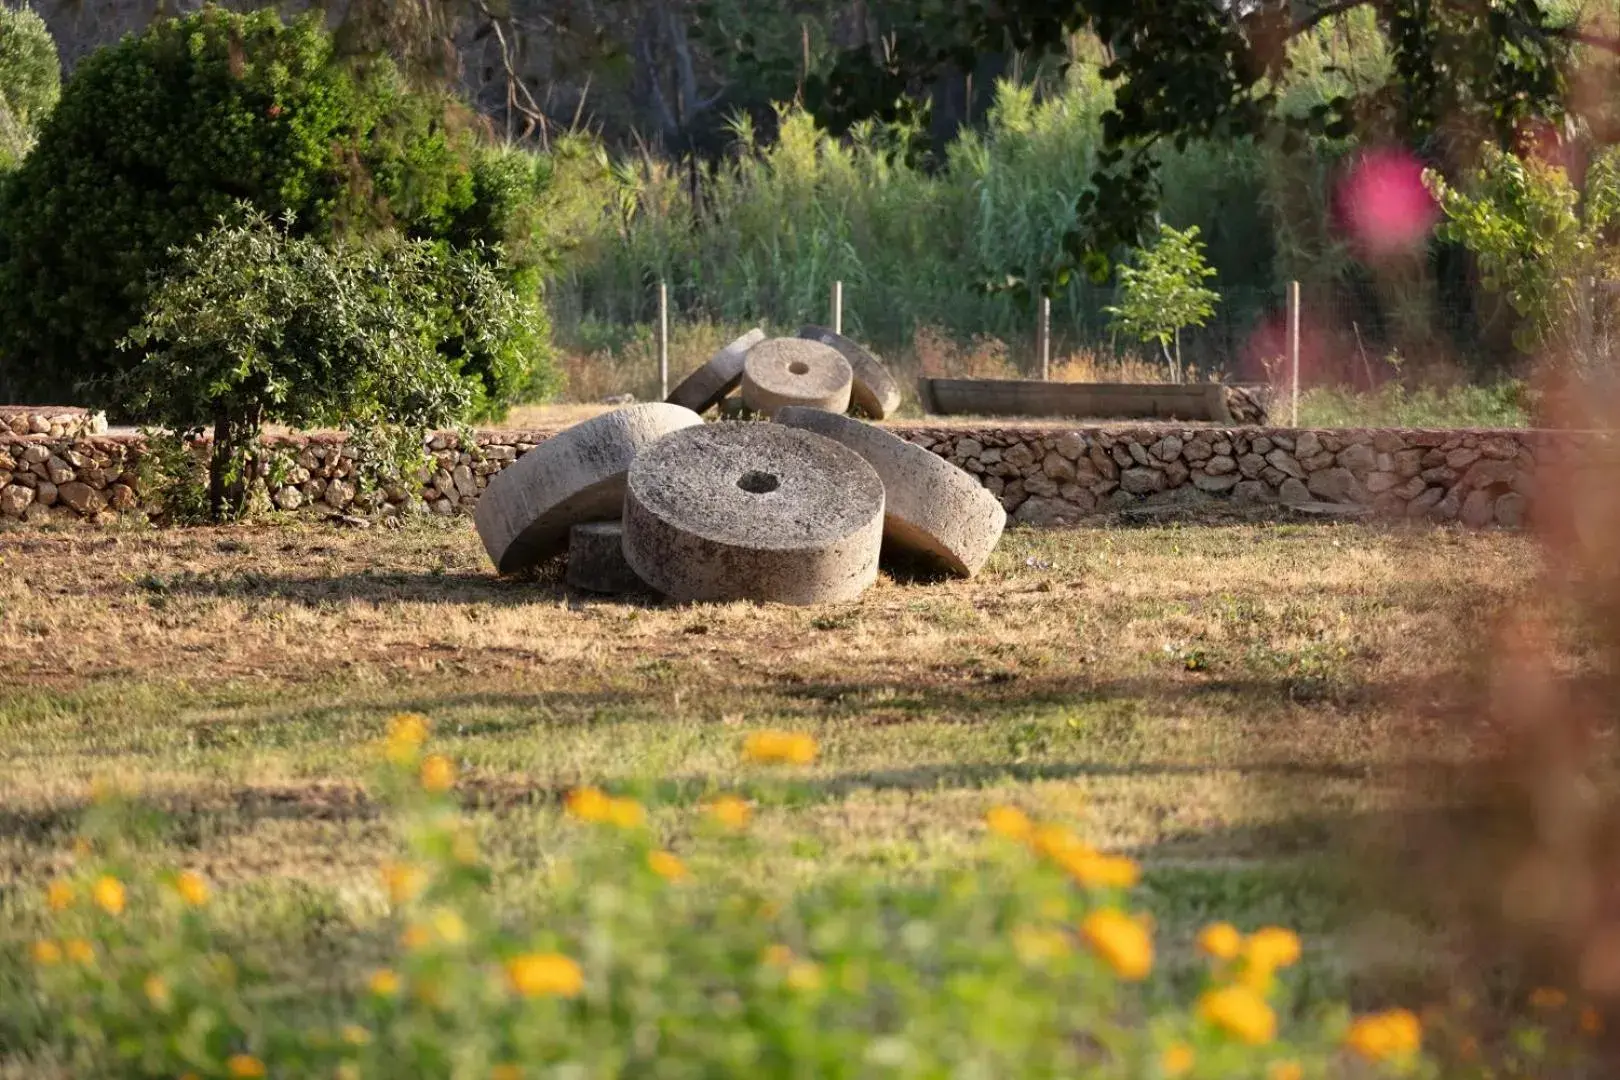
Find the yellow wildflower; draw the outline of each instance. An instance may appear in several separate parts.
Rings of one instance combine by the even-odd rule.
[[[408,951],[417,952],[424,950],[432,943],[433,937],[432,933],[428,927],[421,923],[411,923],[403,932],[400,939],[400,945]]]
[[[1603,1031],[1603,1022],[1601,1014],[1593,1007],[1587,1006],[1580,1011],[1578,1019],[1579,1028],[1584,1034],[1596,1036]]]
[[[709,817],[723,827],[733,831],[741,831],[747,827],[751,819],[752,809],[749,803],[743,799],[734,795],[722,795],[709,802],[706,808]]]
[[[61,912],[66,910],[74,904],[76,897],[76,891],[71,882],[59,879],[51,882],[47,888],[46,895],[47,905],[52,912]]]
[[[792,990],[804,992],[818,990],[823,986],[824,980],[821,967],[814,962],[803,960],[796,960],[788,966],[784,978],[784,984]]]
[[[34,943],[31,949],[31,957],[35,964],[44,967],[57,965],[63,960],[62,948],[54,941],[42,940]]]
[[[1268,971],[1288,967],[1298,962],[1301,952],[1299,937],[1292,931],[1277,927],[1266,927],[1257,931],[1248,938],[1244,948],[1245,958],[1250,966]]]
[[[343,1027],[341,1035],[344,1042],[353,1046],[363,1046],[369,1044],[372,1040],[372,1034],[367,1028],[356,1024],[350,1024]]]
[[[1057,862],[1089,854],[1095,854],[1094,850],[1087,845],[1068,829],[1057,825],[1042,825],[1033,830],[1029,839],[1031,846],[1038,854]]]
[[[1567,996],[1564,991],[1555,988],[1545,987],[1538,987],[1530,994],[1529,1001],[1531,1006],[1538,1009],[1549,1010],[1562,1008],[1567,1002]]]
[[[1243,946],[1243,939],[1241,934],[1231,923],[1220,922],[1206,925],[1199,934],[1197,940],[1198,948],[1209,957],[1224,961],[1230,961],[1238,956]]]
[[[432,929],[439,939],[450,945],[461,945],[467,940],[468,932],[464,921],[456,911],[446,908],[438,908],[431,915]]]
[[[1419,1019],[1407,1009],[1396,1009],[1359,1018],[1353,1022],[1346,1038],[1346,1044],[1355,1052],[1369,1061],[1380,1062],[1416,1053],[1421,1044],[1422,1031]]]
[[[1303,1080],[1303,1067],[1299,1062],[1292,1060],[1284,1060],[1271,1063],[1267,1071],[1267,1080]]]
[[[427,876],[424,870],[412,864],[389,862],[382,867],[381,873],[391,901],[397,905],[407,903],[418,895],[426,884]]]
[[[794,961],[794,954],[790,947],[784,944],[777,943],[769,946],[763,951],[761,959],[764,964],[775,967],[786,967]]]
[[[1034,828],[1033,824],[1023,811],[1016,807],[1003,805],[991,808],[985,815],[985,824],[991,832],[1008,839],[1020,842],[1026,841],[1030,836]]]
[[[1136,886],[1140,877],[1140,869],[1134,861],[1125,857],[1100,854],[1082,846],[1053,855],[1054,861],[1073,877],[1078,885],[1090,889],[1126,889]]]
[[[108,914],[117,917],[124,912],[126,904],[126,894],[124,886],[114,877],[105,874],[95,882],[92,888],[92,898],[97,905]]]
[[[523,1072],[519,1065],[507,1063],[492,1066],[490,1073],[490,1080],[522,1080]]]
[[[1194,1050],[1186,1043],[1178,1042],[1167,1048],[1160,1057],[1160,1068],[1166,1077],[1180,1077],[1191,1070],[1195,1062]]]
[[[507,961],[505,968],[508,983],[513,991],[524,997],[552,996],[574,998],[582,992],[584,983],[582,970],[572,958],[556,953],[520,955]]]
[[[155,1008],[161,1010],[167,1009],[171,999],[171,994],[167,982],[159,975],[154,973],[148,976],[143,985],[143,991],[150,1004]]]
[[[266,1076],[266,1068],[263,1062],[255,1057],[245,1054],[238,1054],[230,1057],[226,1063],[227,1072],[229,1076],[238,1080],[257,1080]]]
[[[427,791],[433,793],[442,793],[450,790],[456,782],[456,768],[449,758],[440,754],[432,754],[423,760],[419,772],[421,786]]]
[[[1081,924],[1081,934],[1086,941],[1108,964],[1118,977],[1127,981],[1142,981],[1151,972],[1154,955],[1151,935],[1140,921],[1116,909],[1106,908],[1090,913]]]
[[[1198,1010],[1201,1017],[1248,1045],[1262,1045],[1269,1042],[1275,1037],[1277,1023],[1274,1011],[1262,996],[1246,986],[1238,985],[1221,988],[1206,993],[1199,999]]]
[[[609,820],[611,801],[603,792],[594,787],[587,786],[575,789],[568,794],[565,801],[566,810],[569,815],[579,820],[591,823],[603,823]]]
[[[1021,961],[1030,966],[1040,966],[1067,953],[1071,945],[1068,936],[1058,929],[1027,926],[1019,926],[1013,932],[1013,947]]]
[[[385,968],[373,972],[368,981],[368,988],[372,994],[382,997],[395,997],[399,992],[401,983],[398,975],[393,971]]]
[[[209,900],[209,888],[205,879],[199,874],[193,871],[185,871],[176,876],[174,883],[175,891],[187,905],[194,907],[204,906]]]
[[[426,741],[430,728],[430,722],[423,716],[408,713],[395,715],[391,720],[385,750],[386,758],[398,766],[407,767],[415,763],[421,747]]]
[[[607,820],[616,827],[628,830],[638,828],[645,823],[646,815],[644,807],[634,799],[614,797],[608,801]]]
[[[648,854],[648,866],[659,876],[670,882],[678,882],[690,877],[687,867],[679,857],[668,851],[654,851]]]
[[[95,951],[93,945],[87,940],[80,938],[72,938],[63,943],[63,947],[65,954],[69,960],[82,965],[89,965],[95,962]]]
[[[743,748],[743,757],[748,761],[761,764],[809,765],[817,757],[818,747],[816,740],[808,733],[773,730],[763,730],[751,733],[746,737]]]

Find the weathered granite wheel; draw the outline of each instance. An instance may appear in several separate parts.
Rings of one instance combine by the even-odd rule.
[[[624,515],[624,554],[634,573],[655,590],[677,601],[758,600],[801,605],[853,599],[875,580],[883,530],[883,484],[861,456],[820,435],[775,424],[717,423],[675,432],[642,452],[629,472]]]
[[[571,526],[582,522],[615,519],[621,516],[626,474],[638,452],[673,431],[702,424],[701,417],[689,409],[665,403],[648,403],[620,409],[578,424],[541,443],[491,479],[473,513],[476,529],[499,573],[511,573],[533,565],[565,548]]]
[[[1000,501],[973,476],[943,458],[859,419],[814,409],[791,407],[780,410],[774,420],[783,425],[810,431],[837,441],[860,455],[877,473],[885,486],[885,544],[907,550],[960,576],[971,577],[981,568],[998,543],[1007,519]]]
[[[873,419],[880,420],[893,414],[901,405],[901,391],[897,382],[878,357],[853,340],[824,327],[807,325],[798,330],[798,338],[819,342],[837,350],[851,366],[853,375],[851,406]]]
[[[768,417],[784,406],[801,405],[841,412],[848,409],[853,382],[852,367],[837,350],[822,344],[795,338],[776,338],[764,341],[750,350],[744,364],[742,398],[745,406]]]
[[[701,414],[719,403],[742,381],[745,356],[754,346],[765,340],[764,332],[757,327],[727,345],[703,365],[690,374],[670,392],[666,402],[689,408]]]

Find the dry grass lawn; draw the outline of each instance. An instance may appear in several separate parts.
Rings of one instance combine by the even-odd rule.
[[[511,889],[536,880],[570,841],[554,810],[557,794],[584,781],[635,791],[669,816],[720,788],[749,790],[735,751],[744,731],[765,725],[809,729],[824,748],[797,795],[763,808],[759,828],[782,839],[778,853],[737,871],[786,884],[862,868],[914,874],[961,859],[979,842],[982,811],[1000,801],[1079,822],[1092,840],[1144,859],[1150,903],[1173,941],[1215,912],[1245,922],[1284,921],[1310,934],[1326,972],[1379,962],[1371,941],[1402,950],[1390,928],[1364,925],[1329,854],[1334,840],[1414,797],[1409,771],[1467,753],[1440,719],[1494,612],[1523,599],[1539,560],[1533,541],[1517,535],[1343,525],[1223,525],[1009,532],[988,570],[972,583],[884,579],[857,603],[820,609],[607,602],[570,593],[553,579],[497,580],[466,520],[358,533],[308,526],[161,531],[0,532],[0,915],[37,903],[35,888],[61,861],[92,778],[126,775],[173,815],[152,856],[197,867],[239,892],[248,915],[315,911],[363,925],[378,907],[374,873],[390,838],[363,788],[377,737],[394,711],[425,712],[467,775],[466,797]]]

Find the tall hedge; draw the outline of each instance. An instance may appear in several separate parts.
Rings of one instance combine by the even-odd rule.
[[[286,24],[270,9],[244,14],[208,7],[188,17],[163,20],[87,58],[72,74],[28,158],[0,192],[0,393],[27,400],[64,399],[118,409],[111,376],[138,360],[116,346],[141,317],[151,290],[171,264],[175,250],[192,242],[242,201],[274,219],[291,218],[295,235],[358,241],[379,230],[450,244],[467,232],[466,220],[478,217],[475,175],[482,152],[471,129],[457,124],[452,101],[411,90],[388,62],[339,59],[316,12]],[[543,348],[543,318],[530,356],[465,357],[465,368],[483,382],[481,397],[493,403],[512,396]]]

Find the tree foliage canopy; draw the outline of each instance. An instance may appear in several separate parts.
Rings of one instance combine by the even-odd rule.
[[[272,9],[242,15],[211,6],[185,18],[157,20],[140,34],[92,54],[74,71],[36,146],[0,195],[0,309],[0,388],[22,397],[53,395],[111,405],[115,377],[132,359],[114,347],[140,319],[151,288],[169,268],[172,256],[242,201],[273,218],[291,215],[295,235],[326,240],[399,235],[452,247],[501,244],[518,216],[509,206],[530,193],[500,179],[503,164],[478,144],[471,122],[446,93],[413,90],[390,61],[341,58],[316,12],[285,25]],[[481,383],[474,406],[500,403],[533,383],[533,364],[544,357],[545,322],[536,287],[523,314],[528,335],[502,356],[459,352],[472,345],[454,340],[445,345]]]
[[[1161,223],[1156,242],[1136,253],[1134,265],[1124,264],[1119,269],[1121,299],[1118,305],[1107,308],[1116,329],[1141,342],[1158,344],[1168,357],[1168,349],[1183,327],[1202,325],[1213,313],[1219,296],[1203,284],[1216,271],[1206,264],[1196,225],[1179,231]],[[1173,363],[1179,378],[1180,364],[1179,345]]]
[[[0,3],[0,168],[8,168],[21,159],[32,144],[35,129],[55,106],[60,94],[60,69],[56,45],[42,19],[30,8],[12,8]]]

